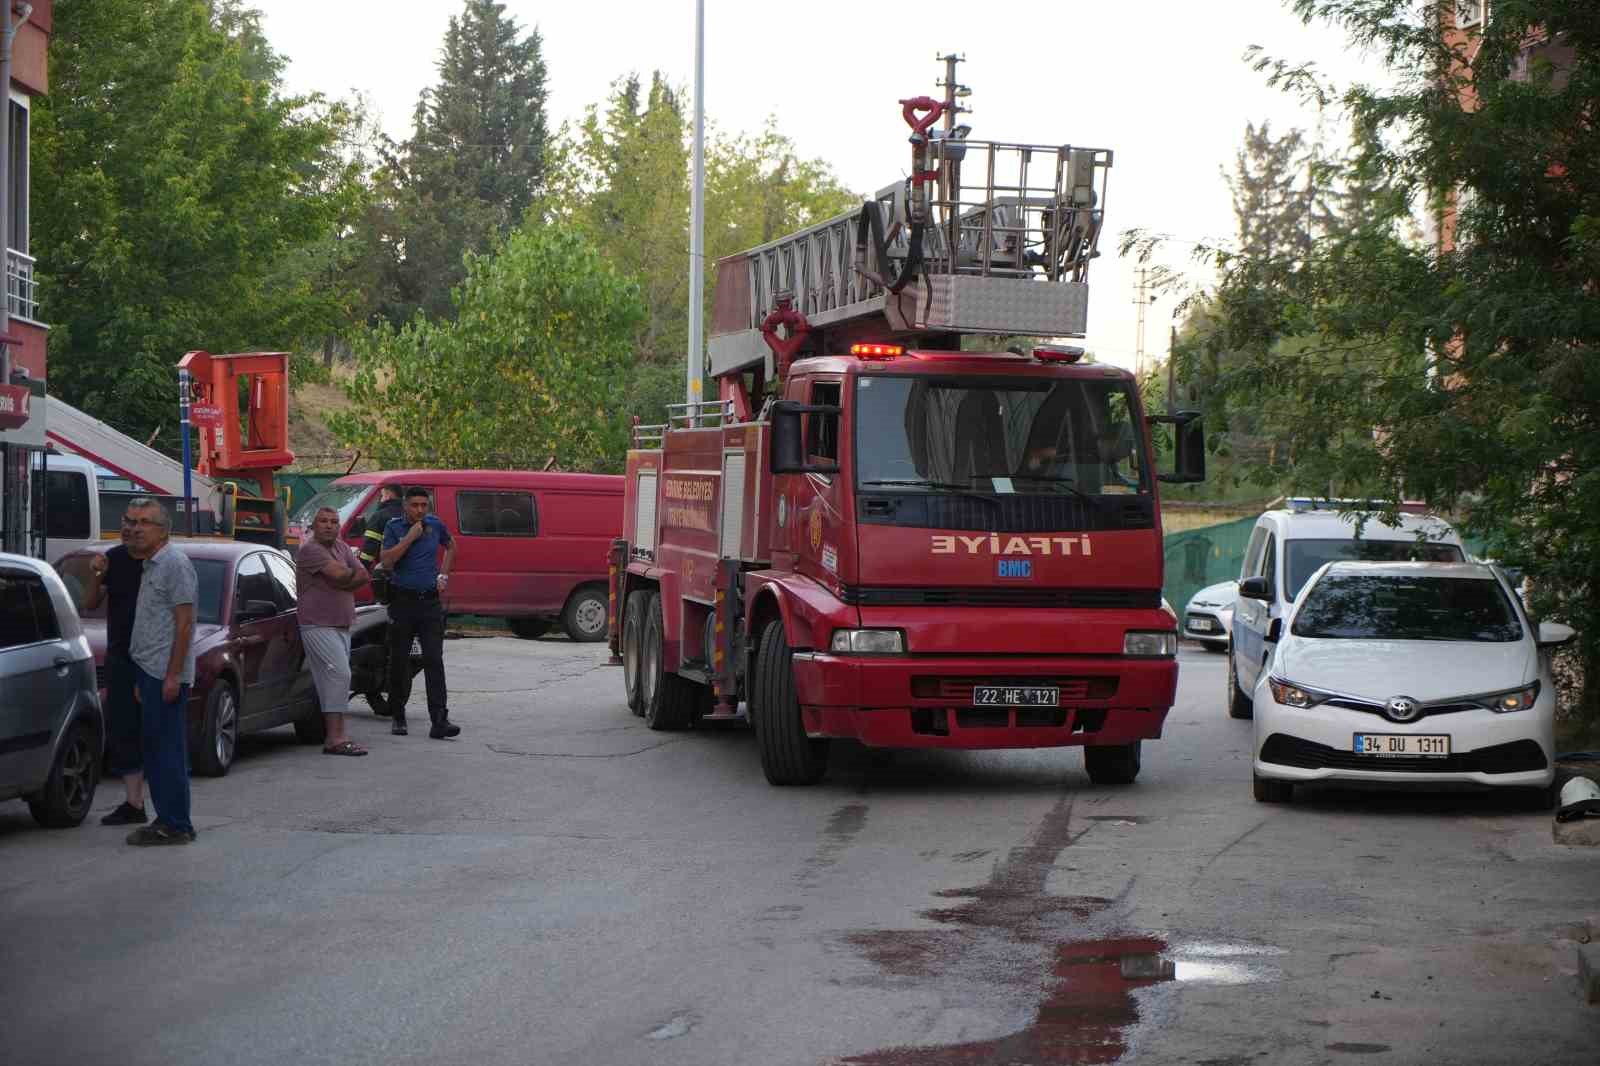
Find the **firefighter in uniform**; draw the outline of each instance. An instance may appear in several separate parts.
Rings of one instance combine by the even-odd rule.
[[[372,590],[375,601],[387,605],[389,598],[389,574],[380,561],[384,532],[390,520],[403,516],[402,485],[391,483],[380,488],[380,505],[367,520],[358,559],[372,574]],[[392,712],[387,705],[374,704],[374,714],[380,717],[390,717]]]

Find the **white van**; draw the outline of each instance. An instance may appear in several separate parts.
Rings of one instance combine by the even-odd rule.
[[[1227,678],[1227,705],[1231,718],[1251,718],[1252,694],[1270,659],[1276,642],[1276,631],[1305,583],[1323,564],[1334,560],[1463,562],[1466,558],[1460,537],[1448,523],[1432,515],[1400,514],[1398,526],[1385,525],[1376,514],[1368,512],[1364,524],[1355,511],[1340,512],[1360,505],[1357,501],[1291,499],[1283,509],[1264,512],[1256,521],[1241,568],[1239,592],[1233,614]]]
[[[42,523],[37,512],[34,517],[34,534],[43,536],[42,556],[51,565],[63,555],[101,541],[100,501],[96,464],[83,457],[52,452],[45,456],[34,456],[35,486],[41,486]],[[43,483],[37,479],[42,465]]]

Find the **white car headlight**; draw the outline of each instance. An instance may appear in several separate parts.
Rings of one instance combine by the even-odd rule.
[[[1475,697],[1475,701],[1497,713],[1510,713],[1530,709],[1537,701],[1540,691],[1540,683],[1536,681],[1530,685],[1512,690]]]
[[[1268,685],[1275,701],[1286,706],[1302,709],[1310,708],[1322,702],[1325,697],[1321,694],[1275,677],[1268,677]]]
[[[831,651],[838,653],[888,655],[905,653],[904,637],[901,631],[885,629],[840,629],[833,632],[831,640]]]
[[[1172,631],[1159,631],[1145,632],[1131,631],[1125,633],[1123,655],[1139,657],[1172,657],[1176,655],[1177,645],[1177,634]]]

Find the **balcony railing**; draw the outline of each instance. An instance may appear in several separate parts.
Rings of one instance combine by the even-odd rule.
[[[6,280],[7,307],[10,315],[31,321],[38,321],[38,308],[34,275],[35,259],[14,249],[7,249]]]

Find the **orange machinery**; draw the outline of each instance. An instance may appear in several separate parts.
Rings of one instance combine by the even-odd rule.
[[[282,352],[217,354],[190,350],[177,364],[191,375],[191,420],[199,432],[195,471],[216,481],[222,489],[222,529],[232,529],[236,538],[285,546],[288,502],[275,490],[274,473],[295,460],[288,444],[289,353]],[[246,493],[239,490],[239,481],[253,482],[254,492]]]

